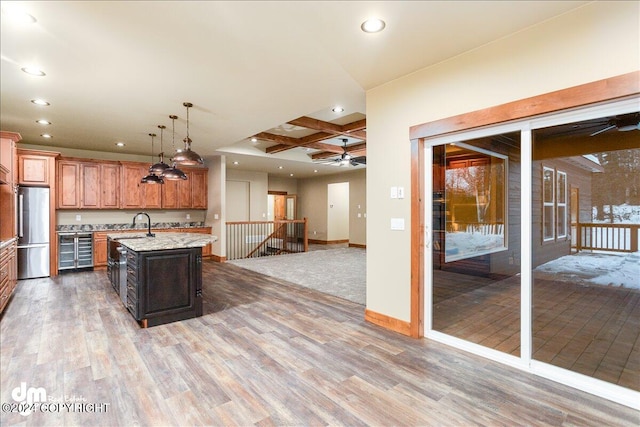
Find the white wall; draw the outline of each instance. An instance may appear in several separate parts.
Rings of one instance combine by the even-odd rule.
[[[366,235],[367,223],[366,214],[367,202],[365,190],[367,185],[366,180],[366,170],[358,169],[338,174],[298,180],[298,215],[299,219],[307,217],[308,223],[308,238],[318,240],[330,240],[327,235],[328,230],[327,223],[327,202],[328,196],[327,189],[328,184],[339,182],[349,182],[349,243],[363,245],[367,244]]]
[[[372,89],[367,92],[367,280],[367,309],[404,321],[410,321],[410,231],[390,231],[390,218],[405,218],[406,225],[410,223],[410,179],[411,163],[409,132],[410,126],[542,94],[557,90],[640,70],[640,2],[601,2],[589,3],[584,7],[452,59]],[[390,199],[389,193],[392,186],[404,186],[406,193],[405,199]]]
[[[212,227],[212,235],[217,236],[218,240],[212,244],[212,254],[223,257],[226,256],[226,237],[224,233],[225,215],[226,208],[225,204],[226,192],[226,187],[224,184],[226,180],[226,173],[225,156],[214,156],[204,160],[209,168],[208,177],[208,208],[206,212],[205,225]]]
[[[281,192],[283,191],[290,195],[293,195],[297,194],[297,179],[291,178],[283,178],[270,176],[268,179],[268,191],[277,191]]]
[[[267,199],[268,189],[268,174],[264,172],[244,171],[228,169],[226,172],[226,181],[244,181],[249,183],[250,195],[250,221],[267,221],[268,203]],[[234,203],[234,194],[226,194],[226,201],[227,205]]]

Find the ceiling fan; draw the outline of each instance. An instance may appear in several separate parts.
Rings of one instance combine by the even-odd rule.
[[[636,112],[636,113],[627,114],[614,117],[608,120],[604,128],[598,130],[590,134],[590,136],[595,136],[602,133],[615,129],[619,131],[623,131],[640,130],[640,113]]]
[[[331,159],[322,159],[314,160],[314,162],[324,164],[335,166],[350,166],[366,165],[366,156],[362,156],[354,157],[350,155],[347,149],[347,145],[348,139],[342,139],[343,145],[343,153],[339,157]]]

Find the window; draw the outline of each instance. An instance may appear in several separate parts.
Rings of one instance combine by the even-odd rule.
[[[556,201],[557,229],[557,238],[565,238],[567,235],[567,193],[566,186],[567,178],[565,172],[557,171]]]
[[[446,236],[445,241],[445,261],[450,262],[505,250],[507,246],[505,235],[506,197],[507,156],[462,143],[446,145],[445,193]]]
[[[558,238],[563,238],[567,236],[567,177],[565,172],[560,171],[547,167],[543,167],[542,181],[543,201],[543,241],[552,241]]]

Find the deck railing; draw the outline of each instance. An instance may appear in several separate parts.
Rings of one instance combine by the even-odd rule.
[[[623,252],[634,252],[638,251],[638,236],[640,228],[640,224],[614,224],[592,223],[575,223],[571,225],[575,230],[573,234],[574,238],[572,244],[577,251],[586,250],[593,250]]]
[[[226,222],[226,260],[246,258],[250,258],[308,251],[307,224],[307,218],[301,220],[256,221],[244,222]]]

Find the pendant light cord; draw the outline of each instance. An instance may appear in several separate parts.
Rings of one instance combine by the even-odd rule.
[[[149,133],[149,136],[151,136],[151,142],[152,146],[151,153],[151,161],[152,165],[154,161],[154,151],[153,153],[154,147],[154,137],[157,135],[153,133]]]

